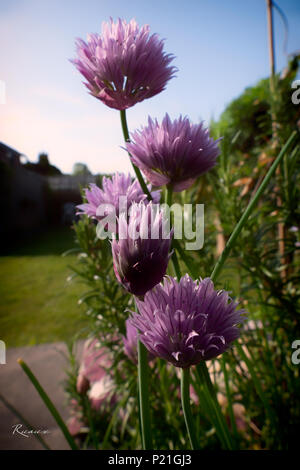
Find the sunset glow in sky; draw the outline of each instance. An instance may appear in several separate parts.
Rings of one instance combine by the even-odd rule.
[[[102,21],[120,17],[129,20],[134,17],[140,25],[148,23],[153,31],[165,39],[165,50],[177,56],[174,63],[179,70],[164,92],[129,109],[127,113],[129,126],[132,130],[146,123],[149,114],[160,119],[167,111],[173,119],[180,114],[187,115],[195,122],[217,118],[229,102],[247,87],[269,74],[267,33],[266,6],[264,0],[188,0],[184,2],[177,0],[128,1],[116,0],[0,0],[0,79],[6,84],[6,104],[0,104],[0,140],[25,154],[31,161],[35,161],[39,152],[48,152],[50,161],[64,172],[71,172],[74,162],[85,162],[93,172],[109,173],[115,171],[130,171],[130,165],[125,152],[121,148],[123,143],[118,111],[108,108],[88,93],[80,75],[68,59],[75,57],[75,37],[86,38],[87,33],[100,31]],[[300,49],[300,2],[296,0],[277,0],[278,4],[284,12],[289,22],[288,54]],[[284,28],[279,15],[275,13],[276,53],[277,71],[286,65],[286,58],[283,52]]]

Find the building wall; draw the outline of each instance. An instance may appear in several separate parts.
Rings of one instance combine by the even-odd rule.
[[[90,175],[70,175],[44,176],[23,167],[20,162],[20,154],[4,144],[0,143],[0,237],[8,241],[31,235],[35,231],[43,229],[50,225],[72,223],[71,208],[72,204],[75,217],[76,206],[82,202],[80,189],[96,182],[96,176]]]
[[[60,175],[56,176],[48,176],[47,179],[50,189],[54,191],[80,191],[80,187],[85,187],[91,183],[96,183],[96,176],[92,175]]]
[[[1,213],[0,234],[6,236],[19,237],[25,232],[31,231],[40,228],[45,222],[45,200],[47,184],[46,180],[41,176],[24,169],[21,165],[13,168],[6,167],[4,187],[2,185],[0,208],[1,206]]]

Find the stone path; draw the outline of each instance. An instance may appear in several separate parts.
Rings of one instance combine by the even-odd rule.
[[[30,367],[65,420],[69,417],[63,385],[66,375],[66,370],[68,363],[64,356],[67,352],[66,344],[62,343],[51,343],[31,347],[17,348],[11,348],[7,352],[5,365],[0,365],[0,393],[10,403],[14,406],[35,429],[49,431],[43,437],[51,449],[63,450],[69,447],[63,435],[33,386],[17,362],[17,358],[22,358]],[[0,450],[44,449],[35,436],[24,437],[14,432],[14,425],[22,423],[0,400]],[[82,349],[82,341],[76,347],[76,354],[80,356]],[[22,425],[21,430],[26,428]]]

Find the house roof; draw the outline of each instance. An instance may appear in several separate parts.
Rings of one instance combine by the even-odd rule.
[[[17,156],[21,156],[22,154],[22,153],[5,144],[2,142],[0,142],[0,152],[3,153],[5,152],[7,154]]]

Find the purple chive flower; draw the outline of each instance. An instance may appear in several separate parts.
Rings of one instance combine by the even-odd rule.
[[[85,342],[83,350],[82,359],[77,379],[77,389],[78,393],[85,393],[89,389],[90,385],[100,380],[105,373],[104,367],[108,360],[104,350],[99,348],[99,341],[95,338],[90,338]]]
[[[237,303],[230,299],[227,292],[214,290],[214,285],[210,278],[199,281],[193,281],[187,274],[178,281],[170,277],[146,294],[143,301],[137,299],[137,306],[140,313],[132,312],[131,323],[140,331],[140,339],[150,352],[155,356],[162,357],[177,367],[186,368],[203,360],[209,360],[221,354],[228,349],[231,343],[239,337],[239,329],[237,325],[243,321],[244,310],[237,310]]]
[[[124,214],[121,214],[119,218],[119,240],[113,240],[112,245],[112,249],[114,268],[115,273],[118,280],[128,292],[138,296],[142,296],[149,290],[161,281],[166,272],[170,255],[169,253],[173,231],[167,231],[168,221],[163,217],[163,213],[156,204],[154,207],[151,201],[148,205],[142,204],[132,204],[128,221]]]
[[[136,364],[138,363],[138,353],[137,349],[138,333],[137,329],[132,324],[130,320],[131,319],[127,319],[125,323],[126,325],[126,334],[125,338],[123,335],[124,352],[133,363]],[[151,355],[149,352],[148,357],[149,360],[153,359],[152,353]]]
[[[126,325],[126,335],[123,339],[124,349],[125,353],[132,362],[137,363],[137,329],[133,326],[129,320],[128,318],[125,323]]]
[[[102,23],[102,35],[94,34],[88,35],[87,43],[80,39],[76,42],[78,59],[70,60],[87,80],[86,85],[92,95],[99,99],[109,107],[120,110],[126,109],[163,91],[167,83],[174,75],[175,67],[169,65],[174,58],[173,54],[166,54],[163,50],[164,42],[155,34],[150,36],[148,24],[140,28],[133,18],[128,24],[125,20],[119,19],[115,24],[111,18],[110,23]]]
[[[176,192],[189,188],[193,184],[197,177],[211,169],[216,163],[216,159],[219,153],[218,141],[210,138],[208,129],[204,128],[203,123],[199,124],[192,124],[187,117],[180,117],[172,122],[168,114],[166,114],[161,124],[149,117],[148,122],[148,126],[136,131],[131,134],[131,141],[126,144],[126,148],[131,155],[131,159],[134,164],[141,169],[151,183],[157,186],[171,184]]]
[[[128,210],[133,203],[143,201],[147,202],[147,197],[143,192],[137,179],[132,181],[130,174],[126,175],[122,173],[116,173],[111,178],[103,177],[102,184],[102,189],[95,184],[90,184],[90,188],[85,190],[85,196],[88,202],[77,206],[80,211],[79,214],[84,213],[90,217],[100,220],[102,217],[97,217],[97,210],[100,205],[110,204],[115,207],[116,215],[117,217],[119,214],[119,196],[126,196],[127,200],[127,205],[126,209]],[[154,202],[159,202],[160,198],[160,191],[154,191],[151,193]],[[151,189],[151,185],[148,186],[149,192]]]

